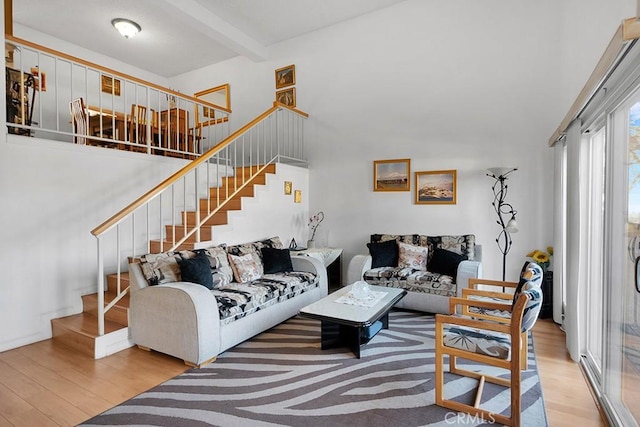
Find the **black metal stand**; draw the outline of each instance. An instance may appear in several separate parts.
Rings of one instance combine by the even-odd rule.
[[[553,271],[545,271],[543,275],[542,287],[543,299],[541,310],[539,314],[539,318],[542,319],[553,318]]]
[[[494,194],[494,198],[492,205],[498,217],[497,223],[502,228],[496,240],[498,247],[502,254],[502,281],[506,281],[506,263],[507,255],[512,247],[512,242],[508,226],[509,222],[505,222],[503,215],[511,215],[510,221],[515,219],[516,212],[511,204],[505,202],[508,189],[506,182],[508,174],[518,169],[515,168],[507,172],[497,176],[494,174],[488,174],[486,175],[493,178],[497,181],[492,185],[492,190]]]

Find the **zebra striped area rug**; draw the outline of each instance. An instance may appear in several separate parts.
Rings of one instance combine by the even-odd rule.
[[[220,355],[215,362],[203,368],[190,370],[88,421],[82,425],[239,426],[332,426],[414,426],[491,425],[493,421],[449,411],[434,404],[434,316],[394,309],[390,314],[389,329],[380,331],[363,349],[361,359],[357,359],[346,349],[320,350],[319,321],[295,317]],[[530,346],[530,369],[522,373],[522,418],[524,426],[547,426],[547,421],[533,351]],[[474,399],[476,381],[446,373],[446,395],[470,402]],[[487,383],[483,395],[483,406],[499,413],[509,414],[509,390]]]

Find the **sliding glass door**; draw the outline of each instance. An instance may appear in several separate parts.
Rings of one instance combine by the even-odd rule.
[[[603,388],[605,405],[620,425],[629,426],[637,425],[640,418],[640,327],[640,284],[638,278],[640,263],[640,91],[636,91],[628,100],[614,110],[611,116],[611,141],[609,152],[607,196],[607,242],[606,247],[608,254],[605,270],[607,307],[605,312],[606,324],[603,340],[605,350],[603,356],[604,363]]]

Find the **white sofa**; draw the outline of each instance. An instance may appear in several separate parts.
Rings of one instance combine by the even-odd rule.
[[[468,287],[469,278],[482,277],[482,245],[475,245],[475,239],[472,235],[460,236],[439,236],[407,235],[403,236],[395,235],[378,235],[371,235],[371,242],[380,241],[397,240],[405,242],[411,242],[418,246],[429,246],[432,251],[437,246],[443,246],[442,238],[450,237],[454,240],[466,239],[468,244],[472,247],[466,252],[474,259],[461,261],[457,268],[457,273],[449,287],[448,295],[439,295],[432,290],[410,281],[401,279],[385,280],[367,278],[367,272],[375,272],[372,268],[372,255],[356,255],[350,260],[347,273],[348,283],[364,280],[373,285],[400,287],[408,291],[406,296],[396,304],[396,307],[431,313],[449,313],[449,297],[454,295],[460,297],[462,293],[462,289]],[[446,276],[437,276],[442,280],[447,280]]]
[[[221,321],[218,302],[213,291],[199,284],[182,281],[166,282],[152,286],[148,282],[139,263],[132,263],[129,267],[131,294],[129,313],[129,328],[132,341],[142,348],[155,350],[184,360],[187,365],[199,367],[214,360],[218,354],[276,325],[297,314],[301,308],[327,295],[327,278],[326,269],[320,261],[314,258],[293,256],[291,259],[294,272],[307,272],[315,274],[316,286],[299,293],[295,293],[269,301],[262,306],[256,307],[248,314],[241,314],[234,320]]]

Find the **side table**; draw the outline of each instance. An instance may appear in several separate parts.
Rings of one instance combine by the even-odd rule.
[[[545,319],[553,317],[553,271],[545,271],[543,274],[542,286],[543,300],[541,309],[539,315],[539,319]]]
[[[302,256],[311,256],[316,258],[323,262],[323,263],[327,269],[328,283],[328,292],[330,293],[340,288],[342,284],[341,256],[343,251],[341,248],[309,248],[301,250],[291,249],[291,255]]]

